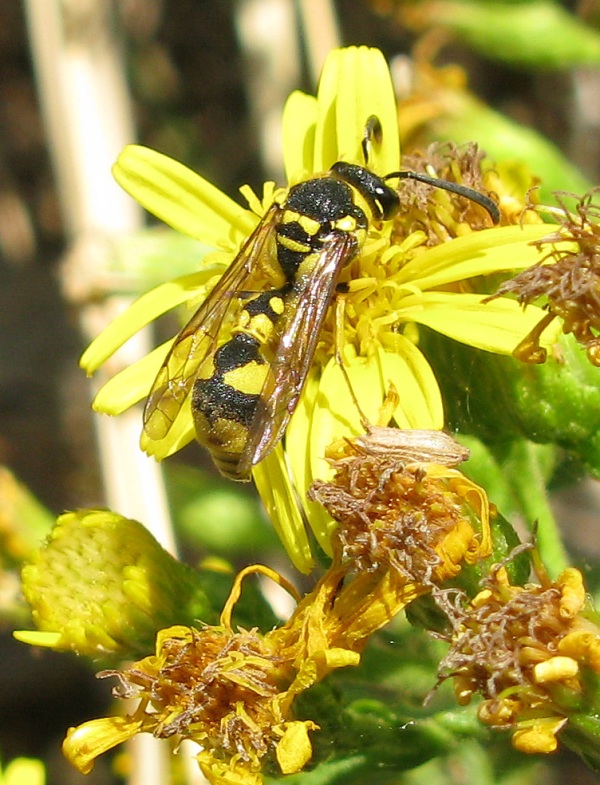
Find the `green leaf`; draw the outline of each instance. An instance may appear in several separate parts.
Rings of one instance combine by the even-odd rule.
[[[540,0],[536,2],[438,2],[425,5],[425,14],[430,7],[431,22],[447,28],[486,57],[522,67],[559,69],[600,63],[600,35],[558,4],[549,0]]]

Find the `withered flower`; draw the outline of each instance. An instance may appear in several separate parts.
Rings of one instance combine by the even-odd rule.
[[[521,304],[528,305],[544,297],[548,313],[515,349],[514,355],[525,362],[540,363],[545,361],[548,352],[539,343],[540,335],[556,316],[564,321],[563,333],[571,333],[586,350],[589,361],[600,367],[600,206],[592,202],[599,189],[593,189],[577,200],[574,213],[567,208],[565,197],[578,198],[571,194],[556,194],[561,209],[551,211],[561,226],[544,237],[531,242],[545,254],[537,264],[524,270],[500,286],[494,297],[514,293]]]
[[[309,497],[321,503],[339,525],[333,535],[334,563],[330,573],[336,568],[346,581],[335,597],[333,611],[347,623],[340,634],[346,645],[358,647],[375,631],[391,620],[402,608],[440,583],[458,574],[463,564],[473,564],[491,553],[488,499],[484,491],[451,467],[467,457],[468,453],[450,437],[440,431],[424,431],[371,427],[366,436],[332,446],[328,456],[336,474],[330,482],[317,481],[313,484]]]
[[[401,430],[393,428],[371,427],[367,435],[343,444],[331,460],[336,473],[332,482],[317,481],[312,488],[310,497],[321,503],[339,524],[334,536],[335,547],[339,548],[341,561],[353,564],[357,571],[371,573],[379,569],[393,569],[406,580],[419,583],[425,588],[459,572],[461,560],[476,560],[489,553],[488,508],[485,493],[450,466],[468,458],[468,452],[442,431]]]
[[[334,538],[334,561],[313,590],[300,600],[292,587],[275,572],[258,564],[239,572],[218,626],[175,626],[162,630],[157,637],[156,653],[123,670],[103,672],[118,677],[117,697],[139,699],[138,708],[129,716],[93,720],[69,731],[64,747],[67,756],[83,773],[90,770],[96,756],[141,731],[161,738],[192,739],[204,748],[197,758],[210,783],[238,782],[255,785],[261,781],[262,772],[276,761],[283,775],[300,771],[313,755],[309,733],[319,729],[314,721],[295,717],[295,698],[338,668],[358,665],[367,640],[416,597],[490,552],[489,513],[486,494],[452,467],[466,457],[466,451],[440,431],[416,431],[371,427],[366,435],[352,442],[343,441],[332,449],[335,477],[331,483],[316,483],[312,493],[340,523]],[[299,603],[288,621],[267,633],[232,628],[231,617],[245,575],[260,571],[284,586]]]
[[[531,753],[551,753],[558,747],[557,735],[575,713],[590,710],[587,691],[590,675],[600,676],[600,629],[591,619],[581,573],[569,567],[554,581],[537,565],[539,583],[520,586],[510,585],[504,567],[498,567],[486,581],[484,589],[468,603],[461,595],[441,594],[437,599],[452,623],[451,649],[440,665],[440,680],[452,678],[457,699],[461,705],[466,705],[477,692],[484,698],[478,710],[479,719],[489,726],[511,729],[513,746],[521,751]]]
[[[100,676],[116,676],[120,682],[114,693],[116,697],[140,700],[132,715],[92,720],[69,730],[63,746],[66,756],[82,773],[89,773],[97,756],[138,733],[148,732],[159,738],[190,739],[203,747],[197,757],[201,769],[211,783],[235,782],[250,785],[261,783],[263,766],[276,761],[282,774],[294,773],[302,769],[313,754],[309,733],[319,727],[310,720],[296,720],[293,713],[293,702],[296,696],[323,678],[335,668],[359,664],[358,654],[333,649],[319,626],[306,624],[307,615],[304,609],[281,627],[263,635],[257,630],[232,630],[231,613],[239,596],[241,580],[250,572],[263,572],[291,590],[286,581],[268,568],[255,565],[239,574],[218,626],[189,627],[176,625],[158,633],[155,653],[122,670],[103,671]]]

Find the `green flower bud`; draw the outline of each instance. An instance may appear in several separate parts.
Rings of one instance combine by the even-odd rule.
[[[195,618],[211,621],[215,615],[200,584],[200,575],[165,551],[142,524],[106,510],[81,510],[61,515],[48,539],[22,571],[23,592],[32,609],[33,620],[41,633],[21,632],[16,636],[23,641],[92,656],[116,655],[122,657],[152,651],[156,631],[172,624],[189,624]]]

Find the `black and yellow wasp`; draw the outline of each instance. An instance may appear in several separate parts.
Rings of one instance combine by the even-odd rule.
[[[392,219],[400,208],[399,194],[385,182],[391,179],[411,178],[461,194],[483,206],[497,223],[499,212],[494,201],[472,189],[412,171],[395,172],[381,178],[366,167],[340,161],[323,174],[296,184],[270,206],[227,270],[185,327],[180,331],[154,382],[144,410],[144,427],[147,437],[154,440],[165,438],[179,411],[190,395],[197,440],[211,452],[214,462],[222,474],[236,480],[248,480],[253,466],[265,458],[281,439],[300,398],[319,339],[321,328],[335,295],[341,271],[355,258],[366,238],[369,227]],[[376,126],[376,120],[369,119],[367,128]],[[363,147],[366,161],[368,149],[366,141]]]

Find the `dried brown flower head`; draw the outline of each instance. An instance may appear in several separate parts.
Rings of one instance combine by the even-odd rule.
[[[559,222],[559,228],[533,243],[545,254],[538,264],[526,269],[500,286],[494,297],[514,293],[521,304],[527,305],[541,298],[547,298],[548,316],[519,345],[514,353],[518,358],[528,362],[545,362],[547,351],[539,346],[539,334],[556,315],[564,321],[563,331],[567,334],[572,333],[577,341],[585,348],[589,359],[594,365],[600,366],[600,205],[592,203],[599,189],[593,189],[577,200],[574,213],[566,207],[566,197],[578,198],[571,194],[556,194],[561,209],[552,212]]]
[[[478,711],[481,722],[496,727],[513,728],[513,745],[524,752],[550,752],[557,748],[556,734],[568,722],[569,712],[582,703],[585,680],[581,676],[587,668],[600,674],[600,631],[585,615],[585,592],[581,575],[575,568],[567,568],[554,583],[542,572],[539,583],[515,586],[509,584],[505,569],[499,568],[488,579],[483,590],[469,603],[458,594],[440,593],[437,599],[452,624],[451,649],[440,665],[440,679],[453,678],[456,695],[461,704],[467,704],[476,692],[485,698]]]

